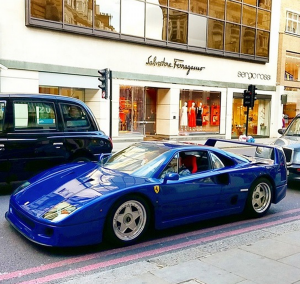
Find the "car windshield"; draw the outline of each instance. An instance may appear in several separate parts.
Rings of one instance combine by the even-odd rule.
[[[285,131],[285,135],[290,136],[300,136],[300,117],[298,117],[298,118],[294,120],[288,128],[286,132]]]
[[[110,157],[103,167],[111,169],[141,177],[150,177],[156,172],[159,167],[165,160],[161,155],[170,149],[161,145],[157,145],[144,143],[137,143],[130,146],[116,153]]]

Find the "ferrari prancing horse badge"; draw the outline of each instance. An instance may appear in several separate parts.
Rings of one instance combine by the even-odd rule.
[[[154,185],[154,189],[155,193],[157,193],[158,194],[160,190],[160,188],[157,184],[155,187]]]

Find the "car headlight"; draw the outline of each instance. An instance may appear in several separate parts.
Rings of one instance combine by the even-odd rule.
[[[53,222],[61,221],[62,220],[68,216],[77,209],[76,207],[72,205],[67,202],[61,202],[52,208],[47,212],[42,217]]]
[[[13,191],[13,195],[16,194],[31,184],[29,181],[27,181],[23,183]]]
[[[297,164],[300,164],[300,152],[296,151],[298,152],[294,152],[293,158],[293,162]]]

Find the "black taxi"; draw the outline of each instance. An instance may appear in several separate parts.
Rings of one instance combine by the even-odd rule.
[[[60,164],[70,162],[97,161],[99,157],[102,153],[111,153],[113,146],[111,139],[100,129],[92,112],[82,101],[73,98],[56,95],[38,94],[0,94],[0,193],[1,191],[1,185],[14,184],[25,180],[41,171]]]

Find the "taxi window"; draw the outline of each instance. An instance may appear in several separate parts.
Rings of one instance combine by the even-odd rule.
[[[43,130],[56,129],[56,117],[54,108],[54,104],[50,102],[38,102],[18,101],[14,101],[14,126],[16,130]]]
[[[77,105],[71,104],[61,104],[61,108],[63,116],[65,126],[68,128],[85,128],[90,126],[87,116],[87,114],[85,110],[81,107]]]
[[[2,132],[3,131],[4,123],[5,107],[5,102],[0,102],[0,132]]]

